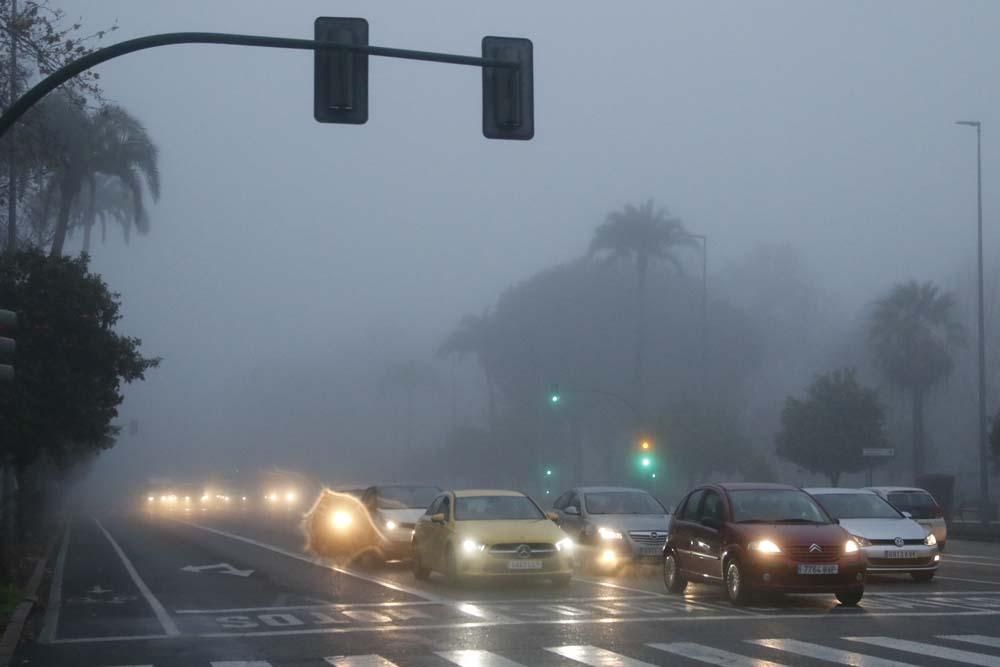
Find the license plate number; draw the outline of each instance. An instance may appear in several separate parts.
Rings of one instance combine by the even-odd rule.
[[[912,559],[917,558],[917,551],[887,550],[884,554],[885,559]]]
[[[513,570],[533,570],[542,569],[543,564],[541,560],[515,560],[508,563],[508,569]]]
[[[799,564],[797,570],[798,574],[803,575],[829,575],[838,574],[839,570],[839,566],[836,564]]]
[[[645,546],[640,548],[639,552],[641,556],[659,556],[662,552],[662,548],[653,546]]]

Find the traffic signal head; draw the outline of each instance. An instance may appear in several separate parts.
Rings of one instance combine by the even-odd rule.
[[[549,392],[549,400],[550,404],[555,405],[559,404],[561,401],[561,394],[560,389],[558,384],[551,384]]]
[[[643,440],[640,446],[642,450],[647,451],[651,449],[651,446],[649,441],[647,440]]]
[[[8,336],[17,327],[17,314],[8,310],[0,310],[0,382],[8,382],[14,380],[15,374],[13,363],[16,347],[15,341]]]
[[[364,124],[368,121],[369,108],[368,54],[338,49],[323,49],[314,51],[314,117],[318,122],[331,123]],[[369,42],[369,24],[364,18],[318,17],[314,25],[315,40],[358,46],[367,46]]]
[[[644,468],[650,468],[652,465],[652,460],[649,456],[644,456],[640,461],[640,465]]]
[[[503,139],[530,140],[534,134],[533,81],[533,56],[532,43],[529,39],[488,36],[482,39],[482,57],[518,63],[520,67],[482,67],[483,98],[483,133],[486,138]]]
[[[546,468],[544,473],[546,477],[551,477],[553,474],[553,470],[550,468]]]

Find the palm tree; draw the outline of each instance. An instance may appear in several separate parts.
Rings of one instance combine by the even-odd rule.
[[[139,233],[144,235],[149,232],[150,227],[148,214],[142,205],[136,208],[133,193],[117,178],[98,173],[87,190],[79,211],[70,227],[83,226],[84,232],[82,252],[90,253],[92,229],[99,223],[101,228],[101,243],[106,242],[108,223],[116,223],[121,227],[125,242],[128,245],[133,227]]]
[[[495,387],[493,379],[493,365],[491,359],[492,322],[490,313],[486,311],[481,316],[467,315],[462,318],[456,327],[445,339],[438,348],[436,354],[440,358],[453,356],[459,358],[474,354],[484,375],[488,399],[488,416],[491,427],[495,422]]]
[[[57,145],[57,163],[50,177],[49,192],[59,195],[51,252],[54,256],[62,254],[74,207],[84,205],[81,195],[85,192],[95,218],[99,189],[107,185],[98,181],[114,180],[128,194],[131,201],[131,221],[141,233],[149,225],[145,210],[143,182],[155,202],[159,198],[160,186],[158,163],[158,149],[141,123],[122,108],[114,105],[105,105],[95,113],[91,114],[67,97],[62,103],[51,105],[50,120]],[[83,223],[86,228],[94,224],[93,216],[84,212]]]
[[[681,220],[671,216],[665,208],[655,209],[653,199],[637,207],[627,204],[623,210],[610,213],[605,222],[596,228],[589,249],[590,256],[603,253],[613,260],[634,260],[636,269],[636,330],[633,377],[636,398],[635,402],[641,412],[643,405],[643,359],[645,344],[645,305],[648,268],[651,260],[660,259],[668,261],[680,270],[680,262],[672,252],[675,248],[697,246],[696,241],[685,229]]]
[[[895,286],[888,295],[876,302],[869,329],[869,341],[876,364],[889,383],[910,394],[912,405],[912,449],[914,473],[916,477],[923,473],[925,461],[924,405],[928,391],[948,377],[954,369],[954,352],[965,344],[966,332],[955,318],[955,298],[951,293],[943,292],[931,282],[920,283],[911,281]]]

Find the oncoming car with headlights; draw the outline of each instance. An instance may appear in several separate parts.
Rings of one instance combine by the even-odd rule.
[[[843,605],[856,605],[863,597],[866,574],[866,560],[857,542],[809,495],[800,489],[778,484],[729,483],[699,487],[687,495],[671,518],[663,559],[663,576],[666,587],[672,593],[683,593],[689,581],[722,584],[728,599],[735,605],[746,604],[756,592],[797,593],[833,593]]]
[[[417,522],[437,495],[442,492],[438,486],[391,484],[372,486],[366,489],[361,496],[361,502],[370,517],[374,538],[372,546],[377,556],[384,560],[394,560],[409,557],[413,532]]]
[[[568,585],[571,579],[573,543],[553,521],[554,515],[544,513],[535,502],[521,492],[497,490],[461,490],[439,494],[418,522],[413,537],[413,569],[416,579],[427,579],[433,570],[442,573],[453,583],[469,577],[484,577],[522,575],[547,578],[557,585]]]
[[[856,489],[832,488],[810,488],[804,490],[814,497],[832,517],[856,539],[867,557],[869,573],[887,573],[910,574],[914,580],[923,582],[930,581],[934,576],[940,561],[935,535],[891,505],[873,491]]]

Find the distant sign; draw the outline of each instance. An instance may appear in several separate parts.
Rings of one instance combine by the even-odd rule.
[[[896,454],[894,448],[864,448],[861,454],[865,457],[892,457]]]

